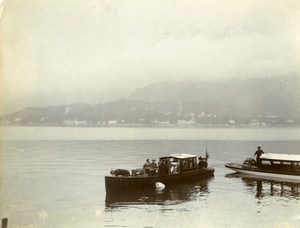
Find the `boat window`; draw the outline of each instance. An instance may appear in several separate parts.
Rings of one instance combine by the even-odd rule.
[[[262,164],[265,165],[270,165],[272,163],[269,161],[264,161],[263,159]]]
[[[291,162],[282,162],[283,165],[291,165]]]
[[[184,170],[196,169],[197,167],[197,158],[193,158],[195,157],[191,158],[186,158],[181,160],[181,169]]]
[[[182,170],[186,170],[188,167],[187,161],[188,160],[184,159],[182,161]]]
[[[189,161],[189,168],[194,168],[194,163],[192,158],[190,158]]]

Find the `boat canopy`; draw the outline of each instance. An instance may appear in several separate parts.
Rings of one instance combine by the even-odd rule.
[[[283,161],[296,162],[300,162],[300,155],[288,154],[277,154],[269,153],[265,153],[261,155],[260,159],[265,160]]]
[[[170,156],[174,158],[183,159],[189,158],[193,158],[198,157],[196,155],[188,154],[171,154]]]

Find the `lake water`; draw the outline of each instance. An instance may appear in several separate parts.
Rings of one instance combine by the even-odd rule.
[[[0,218],[8,217],[9,227],[127,227],[300,227],[300,184],[284,182],[273,182],[261,179],[253,179],[239,176],[223,166],[226,162],[239,161],[252,156],[259,144],[265,152],[300,154],[300,128],[192,128],[188,129],[168,128],[72,128],[49,127],[2,127],[0,131]],[[179,185],[161,192],[152,192],[140,194],[129,194],[125,193],[114,198],[106,198],[104,182],[104,176],[109,174],[110,168],[123,168],[130,169],[142,166],[146,158],[158,157],[174,153],[190,153],[204,156],[207,147],[209,154],[209,165],[215,168],[214,177],[191,184]]]

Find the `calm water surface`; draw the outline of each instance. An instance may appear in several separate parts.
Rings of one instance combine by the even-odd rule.
[[[258,129],[194,129],[90,128],[52,128],[17,127],[1,129],[0,168],[0,218],[8,217],[10,227],[153,227],[300,227],[300,185],[295,183],[272,182],[267,180],[250,178],[239,176],[224,167],[225,162],[240,161],[252,156],[257,146],[262,146],[265,152],[300,154],[300,132],[298,128]],[[123,168],[130,169],[142,166],[146,158],[162,156],[173,153],[190,153],[204,156],[206,147],[210,155],[209,164],[215,168],[215,176],[197,183],[181,185],[159,192],[153,191],[107,197],[105,193],[104,176],[108,174],[111,168]]]

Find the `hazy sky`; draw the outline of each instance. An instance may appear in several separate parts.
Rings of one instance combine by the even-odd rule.
[[[0,0],[2,14],[0,24],[0,64],[1,107],[0,114],[33,105],[47,105],[80,102],[98,103],[111,98],[122,97],[126,92],[150,83],[166,80],[181,80],[185,79],[216,80],[232,77],[257,77],[285,75],[300,75],[300,2],[292,0],[209,0],[172,0],[103,0]]]

